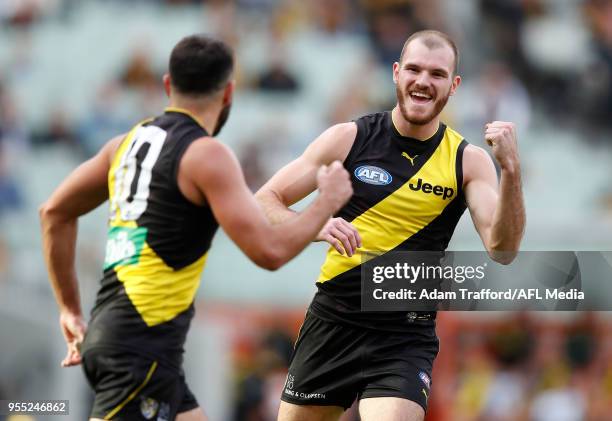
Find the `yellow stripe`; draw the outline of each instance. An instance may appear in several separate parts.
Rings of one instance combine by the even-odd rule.
[[[140,123],[133,127],[123,141],[114,156],[108,175],[109,196],[112,208],[115,196],[116,181],[115,174],[129,145],[130,145],[137,130],[142,123]],[[136,221],[122,221],[119,206],[116,206],[115,214],[111,222],[111,226],[137,227]],[[123,169],[125,174],[126,168]],[[120,175],[122,177],[126,174]]]
[[[347,271],[358,266],[362,263],[362,257],[366,257],[365,251],[377,253],[386,252],[395,248],[432,222],[457,195],[457,184],[455,166],[457,149],[462,140],[462,136],[447,127],[443,140],[430,158],[409,181],[384,199],[360,215],[351,222],[361,235],[364,252],[359,251],[351,257],[341,255],[332,247],[328,249],[326,260],[322,267],[317,282],[326,282]],[[412,190],[409,185],[416,184],[419,178],[428,183],[453,188],[453,196],[445,200],[440,196]]]
[[[164,262],[146,242],[140,255],[137,265],[116,266],[115,269],[118,279],[124,284],[124,288],[130,300],[146,324],[150,327],[172,320],[179,314],[188,309],[192,303],[199,285],[202,272],[205,265],[208,253],[206,253],[193,263],[179,270],[175,270],[168,266]]]
[[[136,397],[139,392],[143,389],[150,380],[152,376],[158,365],[157,361],[155,361],[150,368],[145,379],[142,384],[135,389],[126,399],[110,412],[104,417],[104,420],[110,420],[114,416],[128,403]]]

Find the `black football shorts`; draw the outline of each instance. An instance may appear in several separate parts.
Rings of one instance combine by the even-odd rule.
[[[414,328],[406,333],[401,333],[373,330],[351,325],[326,321],[316,316],[309,311],[299,334],[281,399],[286,402],[301,405],[341,406],[346,409],[357,399],[380,397],[396,397],[403,398],[416,402],[426,411],[431,385],[432,366],[439,349],[439,343],[435,330],[435,323],[431,321],[427,324],[414,324]]]
[[[177,413],[188,411],[198,407],[198,403],[186,384],[183,372],[154,360],[129,351],[112,348],[92,348],[84,352],[82,365],[87,379],[94,391],[95,396],[90,418],[137,421],[141,420],[170,421],[175,419]]]

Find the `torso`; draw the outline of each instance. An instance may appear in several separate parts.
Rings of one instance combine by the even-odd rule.
[[[391,330],[401,329],[405,319],[404,315],[391,312],[383,314],[365,314],[360,311],[361,273],[362,252],[374,252],[380,254],[396,251],[445,251],[457,223],[466,208],[463,193],[462,155],[467,143],[459,134],[442,124],[432,138],[422,141],[401,136],[392,124],[390,111],[361,117],[357,121],[357,136],[343,164],[351,175],[354,192],[353,196],[337,215],[352,223],[361,235],[363,245],[360,252],[351,257],[341,255],[331,246],[317,281],[318,291],[312,306],[313,311],[321,317],[367,325],[370,321],[380,328],[380,319],[384,319]]]
[[[108,178],[110,203],[109,228],[103,278],[86,340],[86,346],[114,346],[129,347],[178,364],[193,311],[193,301],[211,242],[218,225],[209,207],[195,205],[183,195],[178,185],[177,177],[180,161],[186,149],[196,140],[206,136],[206,131],[190,116],[182,111],[169,109],[163,115],[134,127],[119,146],[113,159]]]

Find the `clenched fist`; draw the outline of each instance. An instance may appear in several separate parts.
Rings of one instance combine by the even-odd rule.
[[[495,121],[485,125],[485,139],[491,148],[494,156],[500,165],[502,169],[515,170],[519,164],[519,160],[515,124],[510,122]]]
[[[343,167],[340,161],[335,161],[328,166],[322,166],[317,173],[317,183],[318,189],[323,199],[330,205],[334,213],[340,209],[348,200],[352,196],[353,192],[352,185],[350,181],[349,173]]]

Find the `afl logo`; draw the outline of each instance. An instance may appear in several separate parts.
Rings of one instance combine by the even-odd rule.
[[[387,185],[391,183],[392,177],[390,173],[383,169],[375,166],[366,165],[364,166],[360,166],[354,170],[354,175],[361,181],[369,184],[378,185]]]

